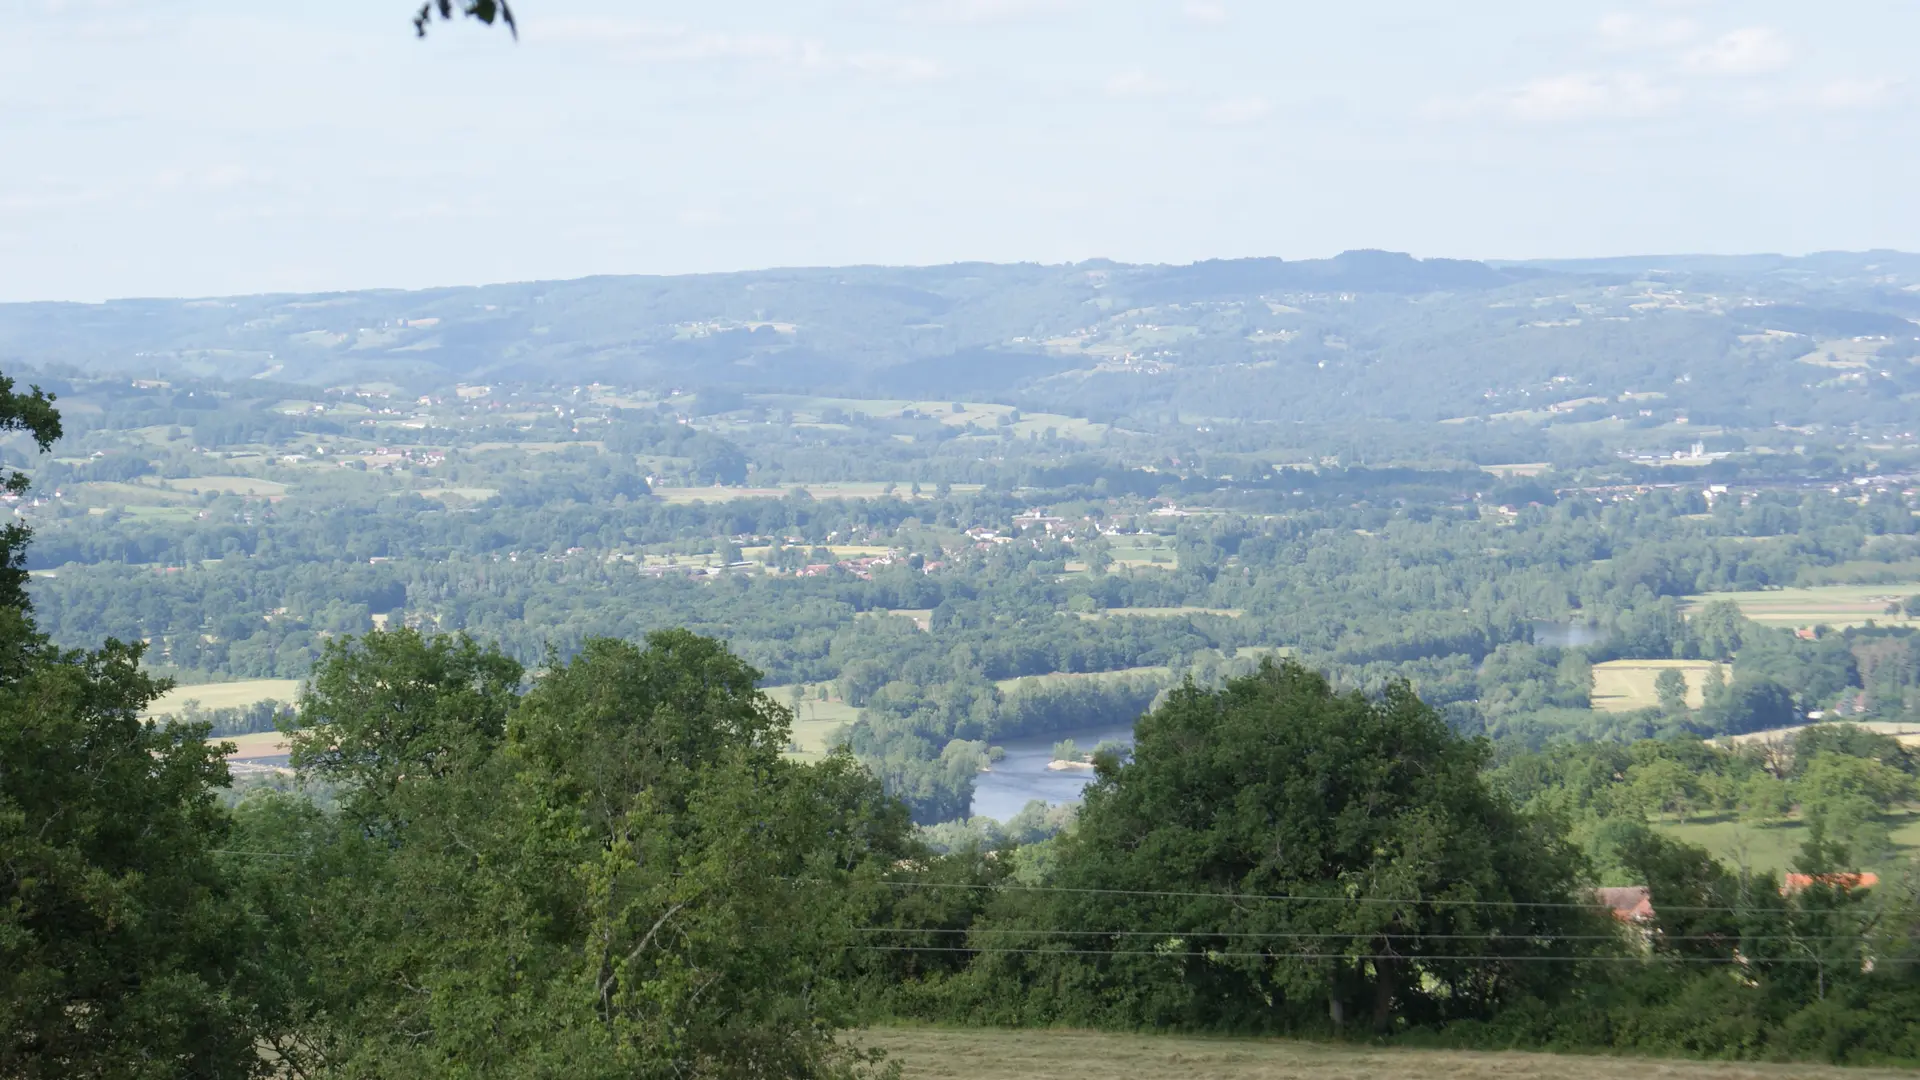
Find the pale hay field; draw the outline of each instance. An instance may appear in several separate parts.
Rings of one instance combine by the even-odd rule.
[[[1706,594],[1687,598],[1689,609],[1694,610],[1716,600],[1733,601],[1749,619],[1771,626],[1802,627],[1823,624],[1838,628],[1863,625],[1869,618],[1882,625],[1913,625],[1913,620],[1884,613],[1888,604],[1920,592],[1920,583],[1907,584],[1839,585]]]
[[[881,1049],[902,1065],[905,1080],[1281,1080],[1791,1080],[1886,1080],[1917,1075],[1903,1070],[1683,1061],[1510,1052],[1478,1052],[1367,1047],[1284,1040],[1099,1033],[1079,1031],[888,1028],[853,1033],[854,1044]]]
[[[1621,712],[1659,706],[1655,682],[1662,670],[1673,669],[1683,672],[1688,688],[1687,701],[1690,707],[1699,708],[1704,702],[1704,687],[1708,674],[1715,664],[1705,660],[1617,660],[1594,665],[1593,708],[1600,711]],[[1721,665],[1729,679],[1731,675],[1730,666]]]
[[[205,710],[248,707],[262,701],[272,700],[291,705],[297,700],[302,682],[296,679],[255,679],[218,683],[179,685],[154,701],[146,712],[152,716],[179,712],[188,700],[194,700]]]

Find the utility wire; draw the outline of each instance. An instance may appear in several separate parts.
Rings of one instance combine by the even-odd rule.
[[[1003,948],[968,949],[964,947],[849,945],[841,947],[850,951],[968,953],[994,955],[1088,956],[1284,960],[1402,960],[1418,962],[1549,962],[1553,963],[1669,961],[1687,963],[1748,965],[1752,964],[1799,963],[1842,965],[1854,958],[1790,957],[1758,958],[1689,956],[1668,954],[1646,955],[1536,955],[1507,956],[1479,954],[1465,955],[1385,954],[1190,951]],[[1885,963],[1905,963],[1915,957],[1878,957]]]
[[[1034,937],[1205,939],[1306,940],[1361,939],[1393,942],[1466,941],[1506,942],[1528,945],[1551,942],[1586,941],[1607,942],[1620,940],[1622,933],[1606,934],[1501,933],[1491,932],[1481,934],[1362,931],[1217,931],[1201,929],[1163,930],[1105,930],[989,927],[980,928],[916,927],[854,927],[850,932],[867,934],[1021,935]],[[1737,933],[1659,935],[1660,942],[1732,942],[1737,943],[1858,941],[1871,935],[1864,933],[1825,935],[1770,934],[1746,935]]]
[[[1474,899],[1357,897],[1328,895],[1233,893],[1169,890],[1135,890],[1127,889],[882,880],[884,885],[901,888],[954,889],[996,891],[1218,900],[1254,902],[1312,902],[1368,905],[1477,907],[1579,910],[1606,910],[1609,906],[1596,900],[1590,903],[1563,901],[1507,901]],[[1654,904],[1656,911],[1758,914],[1763,910],[1722,905],[1709,906]]]

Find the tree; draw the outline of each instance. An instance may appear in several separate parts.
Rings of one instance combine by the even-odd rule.
[[[291,764],[347,791],[364,814],[387,818],[386,801],[406,778],[417,781],[461,772],[490,753],[501,737],[524,670],[518,663],[461,635],[428,638],[411,627],[330,641],[299,706],[300,729],[290,732]]]
[[[248,840],[299,856],[272,867],[256,892],[269,911],[304,912],[283,981],[304,1023],[288,1049],[299,1066],[347,1075],[794,1076],[824,1075],[848,1057],[831,1034],[850,1020],[847,1002],[824,972],[840,963],[874,898],[878,876],[908,855],[906,811],[843,753],[811,766],[783,759],[791,714],[755,689],[759,675],[715,641],[677,630],[650,635],[645,646],[592,639],[571,662],[552,661],[526,694],[513,697],[508,668],[463,641],[368,638],[330,652],[316,678],[329,717],[315,744],[350,736],[355,753],[302,758],[343,781],[347,811],[334,820],[278,798],[242,813]]]
[[[95,653],[64,653],[44,648],[0,688],[0,1076],[27,1078],[139,1076],[244,1077],[267,1071],[253,1048],[255,1029],[245,987],[235,985],[247,946],[246,928],[233,903],[218,852],[227,831],[214,791],[228,783],[221,744],[204,743],[205,725],[154,726],[139,716],[164,685],[139,671],[140,648],[111,642]]]
[[[248,1077],[269,1071],[254,1045],[263,1017],[242,981],[249,935],[218,851],[227,826],[214,792],[228,783],[223,744],[206,743],[207,724],[182,723],[161,729],[141,714],[169,685],[140,671],[142,645],[110,641],[94,652],[55,649],[36,628],[22,587],[25,528],[13,524],[0,533],[0,1076],[30,1080],[76,1077]],[[12,381],[0,376],[0,430],[27,431],[44,451],[61,432],[50,394],[15,394]],[[3,486],[16,494],[26,488],[26,477],[14,471]]]
[[[1687,699],[1688,688],[1684,674],[1676,669],[1668,668],[1661,671],[1655,680],[1655,691],[1662,711],[1670,715],[1683,715],[1687,710]]]
[[[1791,788],[1787,783],[1764,771],[1757,771],[1739,787],[1738,808],[1742,820],[1754,825],[1768,825],[1784,820],[1791,807]]]
[[[1324,678],[1293,663],[1271,662],[1212,691],[1188,682],[1139,723],[1131,759],[1100,756],[1075,832],[1057,840],[1051,893],[1009,904],[1000,917],[1055,955],[983,958],[981,963],[1015,981],[1045,1017],[1071,1022],[1176,1024],[1259,1030],[1369,1012],[1377,1028],[1487,1014],[1507,994],[1546,990],[1567,977],[1531,960],[1543,953],[1575,956],[1582,945],[1564,936],[1589,918],[1571,899],[1584,872],[1583,860],[1553,823],[1521,812],[1490,790],[1481,774],[1490,748],[1452,734],[1438,715],[1401,684],[1377,698],[1335,693]],[[1133,936],[1142,927],[1166,931],[1164,939]],[[1491,962],[1449,958],[1499,956]]]
[[[13,379],[0,374],[0,432],[26,432],[41,452],[45,453],[62,434],[60,418],[53,406],[55,398],[36,385],[24,394],[16,391]],[[24,566],[25,550],[31,536],[28,526],[13,520],[0,530],[0,607],[23,610],[29,606],[24,589],[28,576]],[[0,490],[15,497],[24,495],[30,486],[30,477],[21,471],[9,469],[0,483]]]
[[[1856,858],[1875,859],[1887,849],[1889,842],[1887,826],[1879,819],[1896,803],[1912,798],[1914,788],[1912,776],[1869,758],[1830,752],[1816,754],[1800,773],[1793,786],[1803,814],[1810,826],[1817,824],[1826,837],[1845,845]]]
[[[452,20],[457,14],[476,19],[490,26],[497,19],[504,24],[517,40],[517,24],[507,0],[426,0],[412,19],[418,37],[425,37],[436,13],[442,21]]]

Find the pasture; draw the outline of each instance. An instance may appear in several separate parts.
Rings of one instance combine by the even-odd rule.
[[[840,728],[856,720],[860,710],[834,695],[825,700],[818,700],[815,695],[821,687],[827,688],[830,695],[834,693],[833,684],[804,684],[801,689],[806,696],[797,707],[791,733],[791,740],[798,750],[791,755],[802,759],[819,758],[831,748],[833,737]],[[784,707],[793,708],[790,684],[760,688],[769,698]]]
[[[1659,706],[1655,682],[1661,672],[1669,669],[1681,671],[1687,682],[1687,704],[1695,709],[1704,704],[1704,687],[1709,672],[1716,666],[1714,662],[1701,660],[1615,660],[1593,665],[1592,707],[1598,711],[1621,712]],[[1730,679],[1731,672],[1729,668],[1725,673]]]
[[[1694,595],[1686,599],[1691,611],[1716,600],[1728,600],[1736,604],[1747,618],[1769,626],[1803,627],[1825,624],[1837,628],[1860,626],[1870,619],[1882,625],[1914,625],[1914,620],[1885,613],[1887,606],[1920,592],[1920,583],[1900,584],[1836,585]]]
[[[1171,677],[1172,669],[1164,665],[1155,665],[1127,668],[1101,672],[1056,672],[997,680],[995,686],[1005,694],[1011,694],[1022,689],[1082,680],[1110,681],[1141,677],[1164,679]]]
[[[896,609],[886,610],[876,609],[856,613],[856,618],[876,618],[897,617],[910,619],[921,631],[930,631],[932,609]]]
[[[1797,358],[1804,363],[1837,369],[1866,368],[1880,361],[1878,355],[1881,349],[1891,344],[1891,338],[1867,336],[1820,341],[1807,353]]]
[[[197,701],[200,708],[206,710],[248,707],[263,701],[271,700],[291,704],[297,700],[302,682],[295,679],[254,679],[228,682],[180,685],[164,694],[149,706],[146,715],[157,716],[179,712],[188,701]]]
[[[1796,819],[1762,827],[1744,823],[1730,816],[1719,815],[1687,822],[1655,821],[1652,827],[1679,840],[1705,849],[1725,864],[1733,867],[1746,866],[1758,871],[1786,872],[1798,855],[1807,833],[1802,822]],[[1886,860],[1864,862],[1859,869],[1894,872],[1909,864],[1920,845],[1920,812],[1911,808],[1887,817],[1894,849]]]
[[[1274,1039],[1053,1030],[946,1029],[903,1027],[870,1029],[852,1034],[853,1044],[882,1050],[902,1067],[903,1080],[1079,1080],[1092,1075],[1109,1080],[1577,1080],[1886,1080],[1913,1077],[1910,1071],[1872,1068],[1687,1061],[1532,1053],[1436,1050]]]
[[[1532,477],[1540,475],[1551,469],[1551,462],[1531,462],[1529,463],[1518,463],[1487,465],[1481,466],[1482,470],[1500,478],[1523,477]]]
[[[163,483],[172,490],[191,493],[213,493],[270,498],[277,498],[285,495],[289,485],[269,480],[239,475],[169,478]]]
[[[696,502],[724,502],[746,499],[787,497],[795,488],[802,488],[815,499],[879,498],[885,496],[887,487],[894,487],[894,496],[903,499],[916,498],[911,494],[912,482],[857,481],[794,484],[783,487],[656,487],[653,492],[656,498],[670,504],[686,504]],[[975,493],[982,489],[982,484],[954,484],[951,489],[958,494]],[[933,484],[924,485],[921,498],[931,500],[934,491]]]

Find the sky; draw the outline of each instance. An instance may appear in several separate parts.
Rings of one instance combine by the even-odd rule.
[[[220,295],[842,264],[1321,257],[1363,246],[1466,259],[1920,247],[1920,96],[1911,44],[1920,38],[1920,5],[1909,0],[1523,0],[1320,0],[513,0],[522,35],[451,24],[414,39],[411,0],[0,0],[0,301]]]

